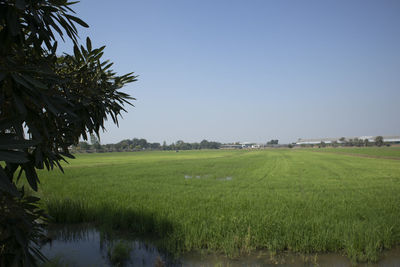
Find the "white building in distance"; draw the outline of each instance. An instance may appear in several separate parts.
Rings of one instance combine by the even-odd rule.
[[[342,143],[344,142],[340,141],[341,137],[339,138],[325,138],[309,139],[305,139],[299,138],[297,142],[296,141],[296,145],[306,145],[319,144],[322,142],[327,143],[325,144],[330,144],[336,141],[338,143]],[[383,141],[387,143],[400,143],[400,136],[383,136]],[[356,139],[363,140],[367,139],[370,142],[375,142],[375,138],[378,136],[361,136],[357,137],[345,137],[345,140]]]

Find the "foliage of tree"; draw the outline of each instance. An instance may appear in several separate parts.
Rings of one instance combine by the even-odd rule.
[[[206,140],[202,140],[200,143],[200,149],[217,149],[222,145],[218,142],[210,141],[210,142]]]
[[[381,136],[377,136],[375,139],[375,144],[378,146],[382,146],[384,143],[383,137]]]
[[[362,139],[358,139],[357,146],[360,147],[364,146],[364,140]]]
[[[364,139],[364,145],[365,147],[369,146],[369,140],[368,139]]]
[[[350,138],[350,139],[347,140],[346,145],[347,146],[354,146],[354,140]]]
[[[178,141],[169,145],[164,141],[162,146],[159,142],[152,143],[143,138],[134,138],[132,139],[124,139],[117,143],[113,144],[100,145],[100,143],[98,147],[91,146],[87,144],[85,146],[84,142],[80,142],[78,145],[73,147],[73,151],[80,152],[111,152],[126,151],[149,150],[186,150],[209,149],[219,149],[222,143],[204,140],[200,143],[195,142],[193,143],[187,143],[182,140],[178,140]]]
[[[279,140],[275,139],[271,139],[273,140],[268,141],[267,144],[268,145],[278,145]]]
[[[112,63],[102,60],[104,47],[92,48],[91,40],[87,38],[85,47],[77,42],[77,25],[88,27],[86,23],[76,16],[70,6],[74,3],[66,0],[39,0],[35,1],[13,0],[1,0],[0,5],[0,184],[0,266],[35,266],[37,258],[43,260],[43,256],[35,247],[42,235],[41,231],[44,214],[38,207],[37,198],[27,196],[22,188],[17,186],[16,181],[23,177],[27,179],[27,184],[32,190],[37,191],[39,180],[36,170],[45,168],[51,170],[57,166],[62,170],[60,162],[65,161],[65,157],[73,158],[68,148],[79,143],[80,137],[87,141],[88,133],[99,136],[99,132],[104,129],[104,122],[108,115],[117,125],[119,115],[125,110],[123,106],[134,98],[118,90],[126,84],[135,81],[136,77],[131,73],[119,77],[110,68]],[[56,35],[72,40],[74,44],[73,54],[57,55]]]
[[[92,148],[96,150],[100,150],[102,149],[99,138],[93,133],[91,133],[90,136],[90,140]]]

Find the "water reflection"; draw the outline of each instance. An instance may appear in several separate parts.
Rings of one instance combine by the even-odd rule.
[[[165,253],[159,250],[149,242],[136,240],[126,235],[116,234],[110,235],[105,232],[97,230],[89,225],[71,225],[67,226],[51,226],[48,231],[49,241],[41,247],[42,253],[50,260],[54,259],[63,266],[112,266],[110,261],[109,254],[115,244],[121,241],[129,245],[130,254],[128,259],[122,266],[181,266],[182,264]]]
[[[174,260],[173,257],[161,251],[150,241],[145,241],[136,239],[126,234],[117,233],[107,234],[106,232],[96,230],[92,225],[69,225],[67,226],[52,226],[48,231],[50,241],[43,245],[41,251],[50,259],[55,259],[63,266],[112,266],[109,257],[109,251],[115,244],[121,241],[129,245],[130,251],[129,258],[123,266],[291,266],[295,267],[312,266],[323,266],[342,267],[353,266],[347,257],[333,253],[327,254],[318,254],[304,255],[287,252],[276,254],[261,250],[239,258],[233,259],[224,256],[202,252],[188,253],[181,256],[179,260]],[[359,264],[356,266],[380,266],[389,267],[400,266],[400,247],[383,253],[382,258],[378,263],[372,264]]]

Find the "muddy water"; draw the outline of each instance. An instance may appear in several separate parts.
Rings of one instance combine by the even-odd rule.
[[[154,266],[158,263],[164,263],[165,266],[182,266],[179,262],[168,255],[160,251],[148,241],[141,241],[133,239],[126,235],[122,236],[116,234],[111,238],[105,234],[102,234],[97,230],[89,225],[71,225],[67,226],[52,226],[48,231],[49,241],[40,247],[42,252],[50,261],[60,263],[61,266],[86,266],[112,266],[109,257],[109,252],[115,244],[121,241],[129,245],[130,252],[130,256],[123,266]]]
[[[182,255],[179,259],[175,259],[170,255],[161,251],[149,241],[138,240],[125,235],[121,236],[117,234],[111,238],[101,233],[90,225],[75,225],[70,226],[58,226],[50,228],[48,234],[52,240],[43,245],[41,250],[49,259],[59,263],[63,266],[112,266],[108,254],[109,250],[118,242],[122,241],[129,245],[130,249],[130,258],[125,262],[124,266],[291,266],[295,267],[310,266],[321,266],[342,267],[353,266],[348,258],[342,255],[332,254],[321,254],[301,255],[293,253],[283,253],[277,254],[264,251],[258,251],[251,254],[234,259],[228,258],[224,256],[206,253],[189,253]],[[373,266],[394,267],[400,266],[400,247],[384,253],[383,252],[382,258],[378,263],[372,264],[359,264],[356,266]]]
[[[348,267],[352,266],[369,267],[400,267],[400,249],[394,249],[394,250],[384,253],[383,258],[377,263],[362,263],[355,265],[351,263],[349,259],[345,256],[331,253],[329,254],[321,254],[303,255],[292,253],[281,253],[277,255],[266,251],[260,251],[235,259],[229,259],[223,256],[211,255],[202,255],[198,253],[187,254],[181,257],[181,264],[184,266],[228,266],[232,267],[247,266],[265,266],[269,267],[276,266],[304,267],[308,266],[335,267]]]

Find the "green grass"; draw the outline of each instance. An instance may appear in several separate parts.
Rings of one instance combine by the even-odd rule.
[[[126,261],[130,258],[130,253],[132,249],[129,244],[128,244],[124,242],[120,241],[111,247],[110,247],[108,251],[108,256],[112,265],[115,266],[123,266]]]
[[[387,159],[357,157],[330,153],[317,153],[307,150],[276,149],[259,151],[201,151],[82,154],[65,167],[65,176],[58,171],[50,172],[44,171],[40,172],[43,203],[55,222],[63,223],[82,222],[94,222],[101,226],[127,230],[133,233],[157,238],[159,246],[173,253],[179,253],[202,249],[234,256],[260,249],[275,251],[287,250],[304,253],[325,252],[345,253],[354,261],[377,261],[382,250],[400,244],[400,161]]]
[[[360,155],[376,157],[385,157],[389,158],[400,159],[400,147],[339,147],[337,148],[325,148],[321,149],[315,148],[314,151],[329,152],[348,154]]]

